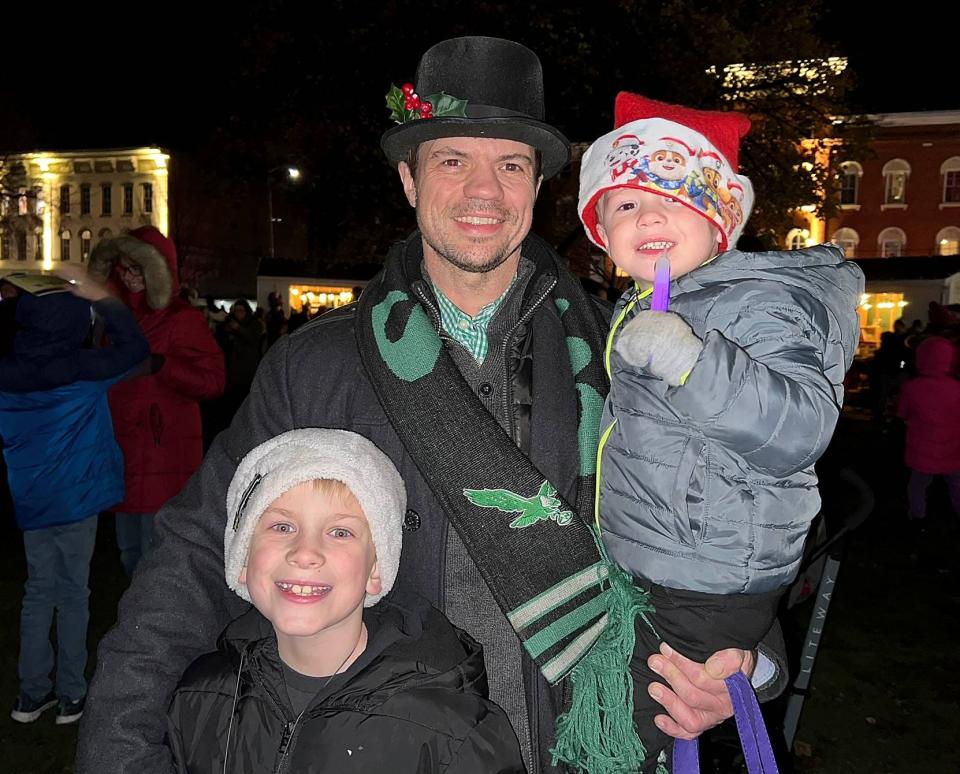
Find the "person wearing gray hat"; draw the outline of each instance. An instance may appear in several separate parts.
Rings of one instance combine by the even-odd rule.
[[[278,764],[301,774],[345,774],[375,771],[420,772],[425,749],[450,771],[523,772],[518,741],[503,710],[487,700],[485,670],[480,646],[422,599],[410,594],[390,595],[399,566],[406,498],[404,483],[390,459],[365,437],[344,430],[308,428],[288,431],[253,448],[240,463],[228,489],[224,549],[226,585],[255,607],[227,625],[217,651],[200,657],[187,670],[175,692],[168,715],[170,746],[180,774],[198,774],[214,771],[273,772]]]
[[[570,676],[601,689],[591,705],[618,708],[613,697],[629,687],[623,670],[633,638],[628,615],[611,615],[613,607],[634,612],[642,607],[600,550],[592,525],[599,418],[608,385],[602,361],[610,308],[586,294],[552,247],[531,233],[533,208],[541,183],[566,165],[570,147],[562,133],[545,121],[541,62],[530,49],[509,40],[472,36],[438,42],[423,55],[414,80],[391,89],[386,100],[394,123],[380,143],[416,213],[418,229],[390,250],[381,273],[368,285],[358,303],[333,311],[276,343],[261,363],[249,398],[213,445],[199,473],[157,519],[158,546],[126,593],[117,627],[104,638],[78,751],[77,772],[167,773],[164,727],[153,720],[187,663],[212,647],[219,631],[238,614],[239,599],[222,581],[225,494],[240,460],[266,439],[297,427],[339,427],[365,435],[392,459],[407,485],[408,500],[397,588],[420,594],[483,644],[493,700],[507,711],[530,774],[564,770],[555,758],[558,717],[571,717]],[[733,714],[723,678],[755,663],[752,651],[728,650],[712,656],[708,669],[674,654],[653,656],[652,668],[665,679],[654,687],[666,712],[658,720],[669,734],[692,737]],[[613,735],[596,734],[587,744],[594,759],[608,755]],[[600,663],[619,664],[621,672],[595,680]],[[560,731],[587,728],[568,722]]]

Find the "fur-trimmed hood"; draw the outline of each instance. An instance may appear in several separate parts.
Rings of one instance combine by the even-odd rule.
[[[152,226],[144,226],[117,237],[106,239],[98,243],[90,257],[88,268],[90,274],[109,281],[118,296],[131,306],[132,299],[116,269],[119,258],[123,255],[142,268],[146,290],[144,294],[147,306],[154,310],[166,308],[179,290],[176,249],[173,241]]]

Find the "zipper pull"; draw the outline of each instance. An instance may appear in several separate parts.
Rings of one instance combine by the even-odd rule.
[[[293,732],[297,724],[297,720],[286,723],[278,751],[278,754],[282,760],[286,753],[293,735]]]

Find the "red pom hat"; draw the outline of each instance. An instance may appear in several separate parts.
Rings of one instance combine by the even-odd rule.
[[[596,206],[605,191],[625,187],[635,187],[678,200],[705,217],[721,232],[721,251],[735,245],[754,203],[753,187],[748,178],[738,174],[739,143],[750,129],[750,120],[741,113],[697,110],[652,100],[636,94],[621,91],[615,102],[615,129],[592,144],[581,159],[579,213],[591,241],[601,248],[606,248],[597,230]],[[726,205],[734,197],[740,207],[732,208]]]

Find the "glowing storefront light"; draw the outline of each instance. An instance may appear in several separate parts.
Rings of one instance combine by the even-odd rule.
[[[860,303],[858,307],[858,315],[860,320],[861,340],[861,354],[869,354],[879,345],[881,333],[893,330],[894,322],[901,318],[905,307],[910,303],[904,299],[904,293],[886,292],[884,293],[863,293],[860,298]]]
[[[321,311],[334,308],[350,303],[354,300],[354,294],[351,290],[347,290],[337,287],[329,287],[313,285],[290,286],[288,293],[288,306],[291,311],[302,311],[305,306],[311,315]]]

